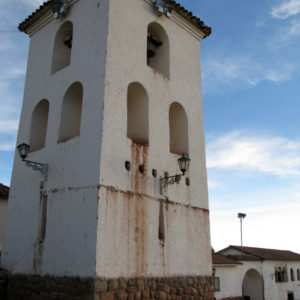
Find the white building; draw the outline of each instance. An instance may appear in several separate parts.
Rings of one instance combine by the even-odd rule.
[[[48,174],[45,176],[27,167],[17,154],[14,161],[5,241],[3,252],[3,264],[10,273],[24,275],[23,282],[37,274],[42,282],[45,275],[51,275],[53,279],[79,277],[83,280],[116,280],[142,277],[145,281],[160,277],[169,282],[166,288],[146,289],[145,293],[153,293],[148,296],[164,298],[164,293],[175,295],[179,283],[185,288],[194,288],[193,293],[205,295],[206,299],[212,299],[210,239],[201,92],[200,41],[210,34],[210,28],[174,1],[126,0],[51,0],[46,2],[18,27],[30,36],[30,46],[23,104],[17,142],[30,144],[29,160],[48,164]],[[177,160],[183,153],[191,159],[190,167],[181,181],[160,190],[160,177],[179,174]],[[133,290],[118,282],[107,286],[105,282],[95,286],[95,297],[105,297],[111,293],[139,293],[140,286]],[[174,277],[182,279],[185,284],[171,281]]]
[[[213,255],[213,265],[215,269],[215,298],[218,300],[224,299],[269,300],[300,300],[300,254],[289,251],[259,248],[234,246],[230,246]]]

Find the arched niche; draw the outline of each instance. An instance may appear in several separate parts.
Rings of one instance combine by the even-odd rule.
[[[71,59],[71,55],[73,36],[73,26],[72,22],[68,21],[67,20],[60,28],[56,34],[53,50],[52,67],[52,74],[64,68],[70,64]]]
[[[33,111],[31,120],[30,139],[30,152],[32,152],[40,149],[44,147],[45,145],[46,136],[48,123],[49,105],[49,104],[48,100],[44,99],[40,101],[39,101],[37,105],[35,107]]]
[[[63,99],[61,115],[61,119],[59,133],[59,138],[58,142],[64,142],[73,138],[80,135],[81,116],[82,112],[82,108],[83,88],[81,82],[74,82],[69,88],[65,94]]]
[[[242,287],[242,293],[244,298],[246,299],[264,300],[264,288],[262,276],[255,269],[251,269],[246,272],[246,273],[244,277]]]
[[[147,64],[154,69],[165,75],[166,77],[170,78],[170,68],[169,39],[167,34],[163,27],[159,24],[155,22],[148,24],[147,37]]]
[[[187,158],[189,154],[189,148],[188,125],[188,119],[185,111],[182,105],[177,102],[171,104],[169,111],[169,120],[170,142],[170,152],[176,154],[180,155],[184,154]]]
[[[146,91],[142,85],[138,82],[134,82],[129,84],[128,88],[127,99],[127,137],[131,139],[135,143],[143,145],[149,145],[149,128],[148,105],[148,96]]]

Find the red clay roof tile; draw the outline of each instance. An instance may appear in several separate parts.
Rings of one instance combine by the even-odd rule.
[[[272,249],[262,248],[238,246],[232,246],[232,245],[218,252],[219,253],[221,253],[230,248],[238,250],[242,252],[242,254],[240,255],[228,255],[228,257],[233,258],[239,260],[271,260],[292,261],[300,261],[300,254],[287,250],[282,250]]]
[[[239,265],[240,263],[236,260],[229,258],[226,256],[218,253],[214,253],[213,252],[212,257],[213,264],[218,265]]]

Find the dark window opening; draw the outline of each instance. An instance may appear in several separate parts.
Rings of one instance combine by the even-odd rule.
[[[220,287],[220,277],[214,277],[214,291],[217,292],[215,291],[220,291],[221,290]]]

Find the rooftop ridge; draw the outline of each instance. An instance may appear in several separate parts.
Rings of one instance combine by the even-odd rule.
[[[289,250],[282,250],[265,248],[253,247],[237,246],[231,245],[226,248],[219,251],[217,253],[222,254],[225,250],[232,249],[238,250],[244,253],[245,254],[237,255],[229,254],[230,258],[235,257],[239,260],[242,260],[243,257],[246,258],[250,256],[255,257],[256,257],[261,260],[288,260],[290,261],[295,260],[300,261],[300,254],[298,253],[293,252]]]
[[[182,6],[180,4],[173,0],[166,0],[167,3],[172,6],[173,9],[181,16],[185,19],[187,20],[204,33],[204,38],[210,35],[211,33],[211,28],[205,25],[203,21],[199,18],[193,15],[193,13],[189,11]],[[39,20],[42,16],[44,14],[50,10],[53,5],[59,1],[60,0],[50,0],[46,1],[23,21],[19,24],[18,29],[22,32],[28,33],[27,32],[28,27],[32,25],[35,22]]]

